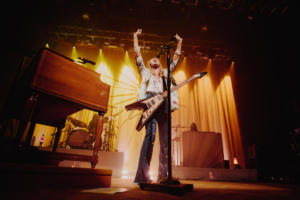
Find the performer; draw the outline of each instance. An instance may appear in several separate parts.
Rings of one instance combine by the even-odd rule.
[[[151,182],[149,175],[149,171],[150,163],[152,156],[154,142],[155,138],[156,128],[156,124],[158,124],[160,144],[159,164],[158,175],[158,181],[161,182],[165,181],[167,179],[168,165],[168,132],[167,113],[166,106],[163,104],[155,113],[149,121],[145,124],[146,128],[146,133],[141,150],[140,155],[138,167],[136,175],[134,182],[139,183]],[[140,87],[138,93],[138,100],[141,100],[150,97],[159,93],[163,93],[164,90],[167,90],[167,83],[166,79],[167,75],[167,69],[162,67],[160,61],[157,57],[151,58],[148,62],[148,67],[145,66],[140,52],[140,48],[138,45],[138,36],[142,34],[142,29],[138,29],[133,35],[134,49],[136,56],[136,63],[142,79]],[[170,66],[170,71],[173,72],[179,60],[181,52],[182,41],[183,39],[177,34],[173,37],[176,38],[177,44],[176,50],[171,61]],[[177,91],[171,93],[171,111],[172,111],[178,108],[178,100]]]

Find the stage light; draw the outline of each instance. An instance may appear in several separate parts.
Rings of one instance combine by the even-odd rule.
[[[212,180],[215,178],[212,171],[210,169],[209,174],[209,179]]]
[[[101,74],[100,79],[101,81],[106,83],[110,85],[113,85],[113,76],[110,70],[110,69],[105,62],[106,61],[101,61],[96,68],[96,70],[95,71]]]
[[[234,163],[233,161],[234,165],[235,170],[236,169],[240,169],[241,168],[240,165],[239,165],[236,157],[234,157]]]
[[[128,171],[126,170],[122,170],[122,175],[127,175],[128,173]]]
[[[115,45],[110,45],[107,47],[112,48],[114,48],[115,49],[119,47]]]
[[[90,19],[90,18],[89,14],[85,13],[83,14],[82,15],[82,19],[86,21],[89,21]]]
[[[209,58],[208,55],[200,51],[196,51],[195,55],[196,54],[198,57],[199,55],[199,58],[206,60],[210,59]]]
[[[201,31],[208,31],[208,27],[207,26],[203,26],[202,28],[201,26]]]
[[[77,51],[76,46],[73,46],[72,50],[71,57],[73,60],[77,60],[78,56],[78,52]]]
[[[236,158],[235,156],[234,159],[234,165],[237,165],[238,163],[237,159]]]
[[[154,172],[152,171],[150,171],[149,174],[150,179],[153,181],[154,181],[158,178],[154,175]]]
[[[128,171],[126,170],[122,170],[122,174],[121,178],[124,179],[129,179],[130,177],[128,175]]]

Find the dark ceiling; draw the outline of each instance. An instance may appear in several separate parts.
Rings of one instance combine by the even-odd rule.
[[[7,27],[13,32],[10,36],[14,36],[17,41],[17,45],[28,42],[24,46],[33,45],[32,36],[36,40],[43,42],[55,41],[61,37],[71,42],[82,41],[93,42],[100,46],[105,42],[118,44],[123,43],[131,45],[132,33],[138,28],[143,28],[145,33],[141,40],[147,45],[156,48],[156,45],[166,41],[174,34],[178,33],[185,38],[185,50],[189,49],[193,51],[201,47],[218,50],[223,52],[232,49],[232,45],[236,45],[237,41],[242,41],[255,28],[253,24],[262,27],[267,19],[285,18],[288,13],[288,0],[177,0],[79,0],[75,1],[67,0],[45,0],[43,1],[27,1],[16,4],[12,2],[9,9],[12,11],[12,15],[8,15],[9,22]],[[260,24],[263,18],[264,23]],[[16,16],[13,20],[11,16]]]

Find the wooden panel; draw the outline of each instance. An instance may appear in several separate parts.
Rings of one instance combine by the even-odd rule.
[[[94,110],[100,110],[106,112],[108,102],[110,86],[100,81],[100,74],[90,69],[84,67],[76,63],[71,60],[66,58],[59,54],[47,49],[43,49],[41,52],[40,58],[38,62],[36,72],[32,84],[32,88],[39,91],[49,94],[86,106],[86,108]]]
[[[28,189],[37,188],[35,189],[44,188],[53,188],[51,189],[59,188],[59,189],[63,188],[86,187],[84,188],[93,187],[111,187],[111,182],[112,170],[108,169],[95,169],[83,168],[61,167],[53,166],[49,165],[33,164],[11,163],[0,163],[0,176],[5,182],[4,188],[18,189]],[[26,197],[21,199],[27,199]]]
[[[209,132],[187,131],[182,133],[183,160],[183,166],[186,167],[212,168],[224,168],[224,158],[223,153],[222,138],[220,133]]]
[[[37,117],[36,122],[39,123],[52,126],[64,127],[66,119],[69,115],[74,113],[80,110],[85,108],[85,107],[79,104],[49,95],[45,95],[40,94],[38,98],[38,103],[36,108],[37,114],[36,119]]]

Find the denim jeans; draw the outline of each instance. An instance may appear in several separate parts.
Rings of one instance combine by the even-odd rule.
[[[144,140],[142,146],[140,154],[139,162],[135,180],[134,182],[138,183],[143,182],[150,182],[149,171],[152,155],[155,138],[156,128],[156,124],[158,124],[159,135],[160,143],[159,164],[158,175],[158,179],[162,179],[167,177],[168,167],[168,130],[167,114],[165,111],[164,105],[160,108],[159,108],[149,121],[145,124],[146,128],[146,132]],[[151,95],[146,95],[149,97]]]

